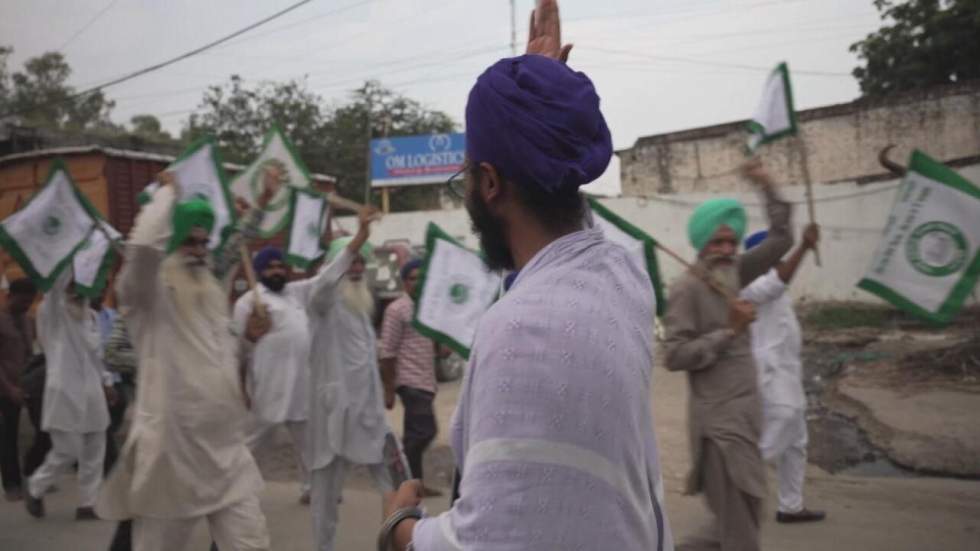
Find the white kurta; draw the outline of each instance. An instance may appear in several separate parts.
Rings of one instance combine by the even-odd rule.
[[[786,292],[787,285],[780,279],[776,270],[772,270],[755,280],[741,292],[741,297],[756,305],[757,319],[751,326],[752,347],[758,370],[759,384],[763,403],[805,409],[806,400],[802,382],[802,366],[800,357],[802,344],[801,329],[794,312],[790,298]]]
[[[238,380],[238,339],[230,331],[230,317],[226,314],[211,320],[201,313],[187,318],[181,316],[174,301],[173,291],[161,274],[162,248],[168,236],[173,190],[167,185],[142,212],[127,246],[125,264],[115,286],[126,314],[127,326],[139,359],[137,395],[131,428],[117,465],[100,494],[98,512],[103,518],[116,519],[147,517],[168,519],[208,515],[256,495],[264,485],[259,470],[246,446],[243,426],[247,413]]]
[[[71,276],[70,270],[66,270],[46,295],[39,308],[37,317],[38,337],[45,354],[46,362],[46,380],[43,398],[42,427],[45,431],[57,430],[74,433],[87,433],[105,431],[110,421],[103,387],[107,374],[103,366],[99,352],[100,335],[95,314],[86,304],[69,306],[65,290]],[[81,319],[76,319],[68,310],[74,307],[80,312]]]
[[[368,315],[351,311],[345,304],[337,292],[338,285],[352,261],[353,257],[345,248],[334,261],[324,267],[320,275],[322,286],[312,295],[310,312],[313,342],[311,350],[311,394],[309,423],[312,455],[310,469],[315,470],[328,466],[337,455],[354,463],[365,464],[380,463],[383,458],[384,439],[387,429],[383,407],[383,395],[377,361],[376,336]]]
[[[314,278],[287,284],[279,294],[259,284],[260,299],[267,309],[271,318],[271,329],[252,348],[249,364],[249,390],[252,401],[252,412],[262,423],[280,423],[288,421],[305,421],[308,417],[309,391],[309,379],[310,323],[307,311],[310,293],[316,282]],[[254,294],[249,292],[238,299],[234,309],[234,328],[239,335],[244,335],[246,324],[254,304]]]

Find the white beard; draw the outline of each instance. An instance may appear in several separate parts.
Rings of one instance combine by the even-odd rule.
[[[345,306],[354,312],[365,315],[370,318],[374,316],[374,300],[366,281],[363,279],[355,282],[350,280],[345,277],[339,284],[339,291]]]
[[[192,264],[179,253],[174,253],[164,259],[161,268],[164,283],[173,290],[174,302],[179,315],[187,321],[202,317],[207,321],[213,323],[220,323],[228,317],[228,304],[225,294],[218,281],[212,274],[208,263]]]
[[[737,266],[733,264],[727,265],[714,265],[709,270],[711,276],[720,284],[737,295],[741,288]]]

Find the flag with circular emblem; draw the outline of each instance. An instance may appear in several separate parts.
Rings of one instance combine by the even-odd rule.
[[[294,188],[291,193],[290,206],[290,224],[287,236],[285,260],[288,264],[306,270],[323,255],[322,237],[329,219],[329,207],[325,197],[321,194],[315,192]]]
[[[479,254],[466,248],[433,223],[429,223],[426,235],[426,252],[416,293],[413,326],[422,334],[449,347],[462,356],[468,358],[480,318],[497,298],[501,282],[500,274],[489,270]]]
[[[56,159],[45,183],[21,209],[0,222],[0,244],[43,292],[49,290],[61,273],[71,261],[73,254],[83,245],[99,219],[99,213],[80,192],[74,184],[66,167],[62,161]]]
[[[254,161],[232,180],[230,187],[234,196],[243,198],[250,204],[255,205],[262,190],[262,182],[266,167],[272,165],[276,166],[285,180],[285,184],[269,202],[259,231],[262,238],[271,238],[289,225],[291,195],[290,188],[309,189],[311,178],[309,172],[289,140],[278,127],[274,126],[266,134],[261,152]]]
[[[858,286],[915,315],[936,323],[948,323],[959,311],[977,284],[980,273],[980,188],[943,164],[918,151],[913,151],[907,173],[897,191],[895,202],[868,271]]]
[[[115,255],[110,243],[122,238],[121,234],[105,221],[100,220],[96,229],[89,236],[75,254],[73,258],[73,266],[75,289],[80,295],[92,298],[98,297],[106,285],[109,271],[115,259]]]

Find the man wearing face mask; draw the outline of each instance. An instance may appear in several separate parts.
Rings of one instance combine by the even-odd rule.
[[[739,290],[778,264],[793,242],[790,227],[791,207],[776,192],[770,178],[758,161],[750,161],[743,172],[761,190],[770,226],[767,238],[755,248],[740,255],[737,250],[746,228],[746,216],[743,206],[734,199],[712,199],[700,205],[691,216],[688,227],[689,240],[699,256],[693,272],[684,273],[671,287],[666,318],[666,368],[673,371],[687,371],[691,389],[689,423],[693,462],[687,489],[692,494],[704,491],[709,507],[716,518],[722,551],[751,551],[760,549],[759,528],[766,488],[764,464],[759,448],[762,422],[756,370],[752,354],[749,330],[756,311],[750,302],[723,296],[703,280],[709,276],[730,291],[729,296],[736,297]],[[696,538],[681,545],[677,549],[717,549],[718,542]]]
[[[287,282],[287,270],[281,249],[269,246],[258,252],[253,259],[253,267],[259,279],[258,293],[249,292],[240,297],[235,305],[233,318],[236,331],[246,338],[246,378],[253,420],[248,439],[249,447],[254,451],[262,446],[274,432],[277,426],[284,425],[291,433],[302,483],[301,503],[309,503],[309,454],[307,438],[307,427],[309,396],[310,321],[307,312],[310,295],[324,276],[320,275],[309,279]],[[256,328],[257,324],[249,324],[248,319],[256,310],[256,299],[265,311],[270,323],[266,332]]]

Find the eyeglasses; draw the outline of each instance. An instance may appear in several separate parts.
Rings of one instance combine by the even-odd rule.
[[[465,199],[466,194],[465,177],[466,170],[468,169],[468,165],[464,163],[461,168],[446,181],[446,183],[452,195],[459,199]]]
[[[209,243],[209,238],[201,238],[199,239],[190,237],[186,239],[182,244],[182,246],[191,248],[196,247],[207,247]]]

